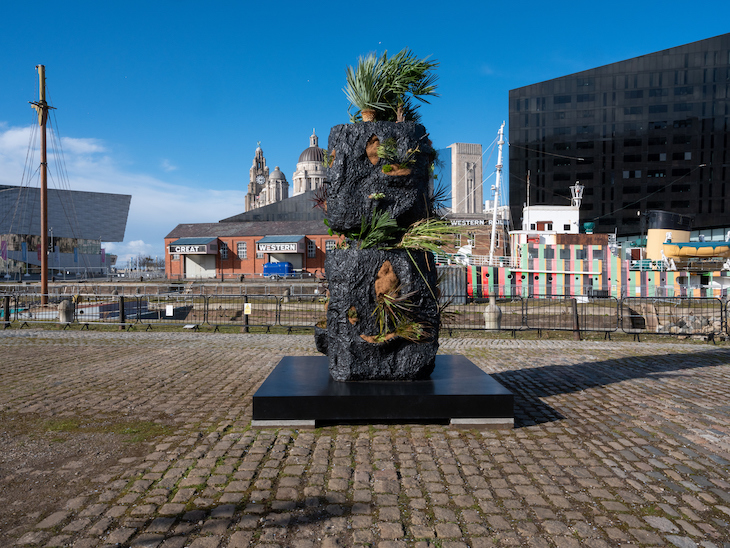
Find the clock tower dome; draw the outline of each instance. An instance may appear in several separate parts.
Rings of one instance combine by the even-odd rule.
[[[259,203],[261,196],[262,190],[264,190],[269,180],[269,169],[266,165],[266,160],[264,156],[259,142],[255,152],[255,156],[253,160],[253,164],[249,172],[249,179],[248,190],[245,199],[245,211],[249,211],[258,207],[263,204]]]

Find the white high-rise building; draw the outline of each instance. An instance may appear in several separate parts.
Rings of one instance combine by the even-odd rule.
[[[482,172],[482,148],[481,144],[461,143],[454,143],[448,147],[451,151],[451,203],[452,213],[483,213]]]

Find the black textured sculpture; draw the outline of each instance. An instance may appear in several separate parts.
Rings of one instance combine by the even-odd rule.
[[[335,154],[328,172],[327,217],[331,229],[342,233],[359,228],[363,215],[369,220],[375,209],[385,211],[404,228],[429,215],[429,170],[434,154],[424,126],[410,122],[399,123],[387,122],[363,123],[339,125],[331,129],[328,143],[330,155]],[[377,158],[377,146],[385,143],[393,138],[399,159],[410,160],[405,167],[384,173],[383,168],[390,165],[387,159]],[[379,200],[370,196],[385,195]]]
[[[329,285],[329,300],[326,325],[317,328],[315,335],[318,350],[328,355],[330,375],[337,381],[372,380],[413,380],[429,377],[434,367],[440,326],[436,269],[432,253],[416,248],[410,248],[399,240],[412,225],[427,217],[430,211],[429,174],[434,152],[424,127],[416,123],[367,122],[337,126],[330,131],[328,154],[332,161],[329,169],[326,206],[328,226],[346,237],[341,247],[326,253],[325,270]],[[387,229],[382,231],[379,221],[386,221]]]

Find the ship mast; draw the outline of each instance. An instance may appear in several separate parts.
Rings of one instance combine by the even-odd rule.
[[[498,156],[496,168],[495,191],[494,198],[492,222],[490,245],[489,264],[493,266],[495,243],[497,216],[497,212],[499,197],[499,192],[501,180],[503,163],[502,156],[502,151],[504,143],[503,133],[505,122],[503,121],[498,133]]]
[[[39,76],[39,102],[31,102],[32,107],[38,112],[38,121],[41,128],[40,137],[41,153],[40,176],[40,198],[41,220],[40,234],[41,280],[41,304],[47,304],[48,294],[48,216],[47,193],[47,163],[46,140],[46,125],[48,114],[49,107],[46,101],[45,94],[45,65],[36,65]]]

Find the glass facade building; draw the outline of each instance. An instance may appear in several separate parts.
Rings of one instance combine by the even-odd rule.
[[[596,232],[618,232],[619,236],[641,234],[646,210],[664,210],[694,216],[694,228],[730,227],[730,155],[728,137],[730,122],[730,33],[704,40],[512,90],[509,94],[509,127],[510,207],[516,228],[521,228],[522,208],[528,200],[528,178],[530,205],[570,205],[570,185],[578,181],[585,186],[580,222],[594,222]]]

